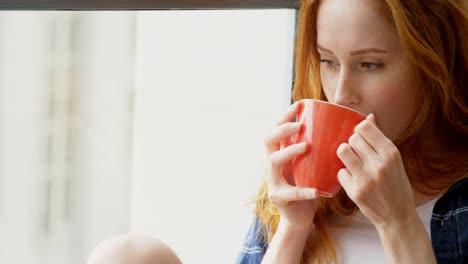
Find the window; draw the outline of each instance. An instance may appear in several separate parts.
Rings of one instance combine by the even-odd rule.
[[[83,263],[97,242],[113,234],[130,231],[146,233],[160,238],[172,246],[185,263],[208,263],[233,262],[239,250],[253,215],[250,203],[264,178],[265,158],[262,142],[266,132],[272,127],[279,114],[289,105],[292,76],[295,12],[290,1],[231,1],[198,3],[192,6],[180,1],[172,6],[125,6],[123,1],[121,8],[144,9],[148,8],[183,9],[187,10],[132,11],[105,12],[93,11],[0,12],[0,117],[0,233],[0,245],[10,250],[0,251],[0,263]],[[108,3],[93,0],[91,8],[85,2],[10,3],[0,2],[0,8],[27,9],[39,4],[46,9],[59,5],[65,9],[77,4],[80,9],[108,9]]]
[[[2,235],[0,242],[7,250],[0,251],[0,263],[84,263],[85,257],[99,240],[114,233],[128,230],[131,132],[133,81],[135,12],[29,12],[5,11],[0,14],[1,21],[0,37],[3,41],[0,47],[0,100],[1,151],[0,170],[0,226]]]

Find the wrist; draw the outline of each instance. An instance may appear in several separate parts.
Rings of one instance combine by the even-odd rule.
[[[281,218],[278,225],[277,233],[281,233],[284,235],[290,236],[295,238],[299,240],[303,240],[306,241],[311,232],[314,230],[315,226],[312,220],[310,224],[302,225],[300,225],[296,223],[292,223],[282,218]]]
[[[396,263],[400,264],[409,263],[436,263],[436,262],[429,235],[425,229],[423,224],[415,212],[413,216],[405,218],[404,221],[399,221],[385,225],[376,226],[386,257],[386,263]]]
[[[408,236],[410,237],[421,231],[425,231],[424,227],[415,210],[414,214],[407,215],[408,217],[387,223],[383,223],[376,226],[378,233],[381,238],[396,239],[403,239]]]
[[[311,230],[313,230],[308,226],[304,226],[292,223],[283,218],[280,218],[277,229],[273,238],[262,260],[262,263],[300,263],[304,248]]]
[[[312,219],[310,223],[302,224],[300,224],[291,222],[286,219],[280,218],[280,220],[278,226],[278,230],[280,229],[285,231],[289,233],[302,234],[308,234],[312,232],[315,228],[315,225]]]

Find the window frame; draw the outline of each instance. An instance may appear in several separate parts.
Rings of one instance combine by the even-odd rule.
[[[280,9],[285,8],[296,9],[300,1],[298,0],[225,0],[221,1],[217,0],[144,0],[137,1],[129,0],[69,0],[65,1],[55,0],[0,0],[0,9],[5,10],[173,10],[188,9],[186,10],[209,9]]]

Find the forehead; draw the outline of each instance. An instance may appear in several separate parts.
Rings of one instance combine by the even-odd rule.
[[[326,46],[332,49],[344,46],[350,49],[357,48],[361,48],[365,46],[378,46],[389,50],[396,49],[400,46],[398,36],[395,28],[383,11],[377,8],[376,0],[323,0],[319,7],[317,19],[317,40],[319,44]]]

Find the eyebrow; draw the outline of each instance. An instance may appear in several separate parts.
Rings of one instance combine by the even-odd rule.
[[[375,48],[367,48],[365,49],[355,50],[350,52],[349,54],[352,56],[355,55],[359,55],[369,53],[388,53],[387,51]],[[330,50],[325,48],[317,44],[317,49],[320,50],[324,51],[331,54],[335,54]]]

